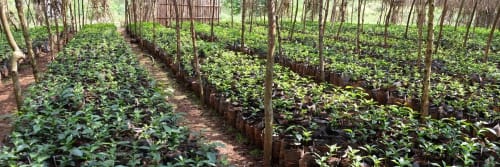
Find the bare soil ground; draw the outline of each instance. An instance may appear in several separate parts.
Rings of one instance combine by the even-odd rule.
[[[224,124],[224,120],[213,111],[206,107],[201,105],[197,96],[191,91],[187,90],[186,86],[176,81],[175,77],[170,70],[164,67],[162,63],[156,62],[153,59],[151,55],[140,49],[137,44],[130,43],[131,38],[126,35],[124,30],[119,31],[124,35],[126,39],[131,45],[132,49],[137,56],[141,64],[149,71],[151,76],[155,78],[157,82],[169,96],[165,99],[170,103],[174,105],[175,111],[184,114],[184,119],[181,124],[190,128],[191,132],[202,136],[207,143],[218,143],[223,145],[217,148],[221,154],[223,154],[232,165],[245,167],[256,166],[262,166],[262,156],[261,151],[247,144],[244,138],[231,127]]]

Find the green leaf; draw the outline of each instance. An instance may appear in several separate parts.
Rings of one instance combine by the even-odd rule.
[[[29,147],[29,146],[25,144],[22,144],[16,147],[16,152],[18,152],[22,151],[27,148]]]
[[[83,152],[78,148],[74,148],[70,150],[71,155],[78,156],[78,157],[82,157],[83,156]]]

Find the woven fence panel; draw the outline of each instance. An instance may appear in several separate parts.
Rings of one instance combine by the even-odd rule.
[[[193,16],[195,21],[202,22],[210,22],[212,19],[212,13],[214,21],[219,21],[221,9],[220,4],[220,0],[191,0],[193,7]],[[164,25],[169,25],[174,22],[176,17],[175,12],[175,6],[173,0],[159,0],[157,6],[157,10],[156,21]],[[186,21],[190,19],[189,15],[188,0],[177,0],[177,2],[179,13],[179,19],[182,21]]]

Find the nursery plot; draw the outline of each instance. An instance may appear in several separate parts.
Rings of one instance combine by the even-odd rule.
[[[333,46],[328,46],[329,42],[326,43],[328,47],[325,52],[326,61],[327,81],[340,86],[358,86],[363,87],[370,97],[383,104],[403,104],[419,110],[421,91],[421,74],[418,68],[411,64],[417,59],[415,54],[393,54],[392,60],[400,58],[405,61],[386,61],[392,57],[379,58],[368,53],[358,54],[354,53],[354,45],[346,42],[340,44],[330,41]],[[433,67],[440,70],[432,74],[431,105],[431,113],[436,117],[453,117],[475,121],[483,120],[494,126],[500,118],[498,112],[500,103],[496,97],[500,96],[498,81],[500,72],[494,63],[477,63],[465,56],[455,56],[459,58],[451,58],[443,62],[450,62],[450,66],[441,67],[441,64],[437,64]],[[304,44],[286,41],[282,44],[283,50],[281,56],[277,56],[278,63],[291,68],[294,71],[307,76],[315,76],[319,74],[318,68],[319,58],[312,39],[308,39]],[[254,27],[254,33],[249,34],[246,38],[248,49],[247,53],[263,55],[266,49],[264,28]],[[230,29],[226,26],[215,26],[215,33],[219,42],[230,48],[237,49],[239,29]],[[203,36],[209,34],[210,29],[209,25],[198,24],[197,29]],[[377,48],[381,52],[385,52],[385,48]]]
[[[407,33],[408,37],[404,37],[406,26],[402,25],[391,25],[388,29],[388,43],[390,47],[407,48],[417,48],[416,42],[418,41],[417,28],[413,26],[410,26]],[[440,49],[451,50],[458,50],[462,55],[465,51],[463,47],[463,36],[466,32],[466,27],[460,27],[455,30],[450,26],[444,26],[440,43]],[[382,46],[384,39],[384,31],[385,27],[382,25],[364,24],[363,27],[363,33],[360,34],[361,41],[366,45],[373,46]],[[484,51],[484,47],[490,31],[489,29],[477,27],[470,35],[467,47],[467,52],[473,53],[474,55],[483,56],[480,52]],[[357,27],[357,24],[344,23],[342,27],[341,32],[339,35],[340,41],[348,41],[355,43]],[[296,25],[296,29],[301,33],[294,33],[299,35],[304,34],[315,35],[318,30],[318,26],[317,22],[306,22],[305,32],[302,32],[303,28],[304,27]],[[325,31],[325,38],[335,38],[338,30],[338,24],[332,25],[330,23],[324,26],[328,27]],[[493,39],[491,49],[493,53],[499,53],[500,40],[496,39]],[[283,22],[282,26],[285,33],[284,34],[286,38],[288,34],[287,30],[291,30],[292,24],[289,22]],[[426,39],[426,29],[424,26],[423,33],[423,39]],[[262,22],[257,22],[255,23],[261,26],[267,26]],[[438,38],[439,31],[435,31],[434,37]],[[496,32],[494,36],[500,36],[500,32]]]
[[[31,40],[32,39],[34,49],[35,48],[39,48],[41,49],[43,47],[44,43],[48,41],[48,35],[46,27],[45,27],[39,26],[41,27],[33,27],[29,29],[30,35]],[[11,49],[5,36],[3,33],[0,33],[0,63],[5,61],[8,57],[7,58],[9,51],[10,53]],[[19,42],[18,44],[20,48],[26,50],[25,45],[24,38],[22,32],[23,31],[15,31],[14,30],[13,35],[16,41],[22,41],[24,42]]]
[[[466,120],[458,120],[453,117],[439,120],[427,118],[419,122],[418,115],[410,108],[391,105],[378,105],[372,100],[368,100],[364,90],[348,86],[342,88],[323,83],[317,83],[310,79],[301,76],[279,65],[274,66],[275,75],[273,97],[273,106],[276,117],[275,122],[275,143],[279,151],[272,157],[292,163],[300,158],[300,149],[309,152],[317,152],[319,156],[318,161],[333,159],[345,165],[366,162],[380,165],[391,166],[415,163],[422,165],[430,165],[430,163],[441,163],[462,165],[495,164],[498,158],[498,143],[492,141],[488,136],[487,128],[481,123],[471,123]],[[256,57],[226,50],[227,43],[219,41],[224,40],[224,36],[217,35],[219,42],[212,43],[198,40],[200,56],[203,58],[201,66],[205,91],[208,93],[204,98],[209,104],[227,117],[229,122],[245,133],[258,145],[262,144],[263,94],[264,72],[264,61]],[[177,69],[175,57],[176,47],[175,30],[156,25],[157,39],[153,39],[152,23],[139,24],[141,32],[131,32],[139,37],[145,46],[169,63],[171,68],[180,72],[186,81],[193,81],[194,71],[192,65],[192,49],[189,44],[189,33],[185,30],[181,32],[182,52],[181,69]],[[196,92],[196,82],[191,82]],[[332,145],[329,149],[325,144]],[[234,35],[227,37],[234,39]]]
[[[111,24],[86,25],[74,38],[49,66],[41,81],[28,89],[24,106],[19,112],[14,124],[14,128],[6,146],[0,149],[0,164],[14,166],[26,165],[35,166],[116,166],[122,165],[135,166],[162,165],[195,166],[217,166],[218,158],[213,146],[204,144],[191,137],[187,128],[177,125],[180,115],[174,113],[170,104],[166,103],[163,95],[147,72],[141,67],[123,39],[116,31],[116,27]]]

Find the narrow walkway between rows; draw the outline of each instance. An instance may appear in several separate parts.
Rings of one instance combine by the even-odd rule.
[[[182,113],[185,119],[180,123],[183,125],[189,127],[192,133],[196,134],[200,134],[210,143],[219,143],[224,146],[219,146],[218,149],[227,159],[233,165],[242,167],[261,166],[262,162],[262,156],[261,151],[252,147],[247,145],[246,140],[234,129],[230,126],[226,126],[223,119],[222,119],[212,110],[204,106],[201,106],[199,99],[194,93],[188,90],[182,83],[176,82],[174,75],[169,69],[165,68],[163,64],[159,62],[156,62],[150,54],[144,51],[136,44],[131,42],[132,40],[126,33],[125,29],[120,29],[120,32],[130,44],[133,51],[137,56],[142,66],[147,69],[157,82],[169,96],[165,98],[169,103],[173,104],[176,112]]]

